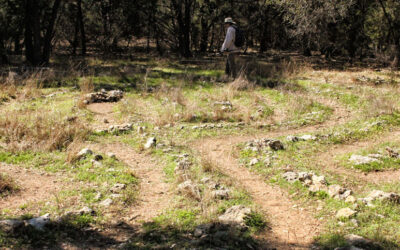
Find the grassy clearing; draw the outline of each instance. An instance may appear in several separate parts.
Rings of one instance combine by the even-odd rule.
[[[318,157],[333,146],[376,137],[400,126],[398,80],[392,73],[367,71],[358,72],[316,71],[288,61],[276,66],[266,62],[259,65],[248,64],[251,81],[241,78],[230,84],[222,83],[221,63],[180,63],[175,61],[138,58],[132,61],[91,59],[86,62],[87,67],[85,73],[72,70],[70,75],[60,77],[50,72],[4,79],[0,89],[0,161],[28,168],[35,168],[60,175],[75,186],[64,190],[48,201],[22,205],[19,211],[3,211],[4,218],[22,214],[27,217],[48,212],[55,215],[78,209],[85,205],[96,209],[96,216],[72,216],[55,225],[40,238],[36,232],[22,232],[20,238],[0,235],[0,245],[22,248],[52,246],[66,237],[72,238],[71,242],[85,242],[89,236],[108,241],[95,232],[88,232],[87,228],[109,228],[108,222],[126,215],[126,209],[136,202],[138,178],[128,167],[119,161],[105,157],[98,166],[92,161],[94,156],[78,160],[71,157],[88,140],[94,143],[124,142],[137,150],[150,154],[162,164],[169,183],[175,188],[186,179],[174,172],[180,155],[188,152],[192,165],[186,175],[198,186],[200,198],[188,193],[176,192],[172,201],[173,207],[143,226],[141,236],[132,238],[126,246],[134,248],[177,247],[207,246],[192,234],[197,226],[217,222],[220,215],[233,205],[251,206],[253,213],[245,219],[248,229],[244,232],[217,226],[211,232],[224,231],[223,239],[209,238],[215,247],[227,247],[224,238],[231,239],[231,248],[248,248],[247,244],[256,245],[255,237],[269,225],[245,190],[237,189],[229,178],[221,174],[213,163],[188,150],[187,143],[200,138],[227,135],[237,136],[324,123],[328,120],[345,114],[337,114],[337,107],[351,113],[344,124],[315,132],[316,141],[285,142],[286,150],[275,152],[256,152],[240,149],[241,164],[266,177],[268,183],[272,183],[288,191],[291,198],[312,209],[318,218],[327,223],[326,230],[317,241],[324,248],[329,249],[346,245],[344,236],[349,233],[358,234],[372,239],[388,249],[398,247],[400,234],[395,225],[399,223],[398,208],[395,204],[375,202],[372,208],[358,202],[356,227],[353,220],[338,220],[334,218],[336,210],[352,205],[330,198],[325,191],[311,193],[300,182],[288,183],[280,175],[287,171],[313,171],[318,174],[324,174],[329,184],[339,184],[356,190],[355,198],[362,198],[375,188],[392,192],[400,192],[398,185],[386,186],[374,186],[359,181],[356,176],[344,176],[326,172]],[[115,117],[145,127],[143,134],[135,131],[121,133],[90,133],[90,127],[94,125],[93,116],[81,101],[84,94],[102,89],[120,89],[125,91],[124,99],[115,105]],[[229,199],[214,199],[209,186],[201,181],[206,177],[231,190]],[[398,160],[386,158],[378,165],[361,166],[363,171],[398,169]],[[98,204],[114,194],[109,190],[118,183],[127,185],[108,210]],[[149,136],[156,136],[158,144],[164,145],[148,152],[144,152],[143,144]],[[356,153],[364,155],[378,153],[387,146],[398,147],[398,144],[383,144]],[[379,76],[387,82],[377,87],[374,82]],[[350,155],[345,154],[342,159],[342,165],[349,167],[346,163]],[[248,166],[253,157],[259,159],[259,163]],[[358,80],[363,75],[370,79],[366,83]],[[56,89],[60,84],[66,87]]]

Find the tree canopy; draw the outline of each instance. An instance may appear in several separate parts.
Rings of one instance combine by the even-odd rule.
[[[307,55],[311,55],[312,51],[317,51],[329,58],[336,56],[344,56],[352,60],[368,57],[385,56],[399,67],[400,47],[400,2],[395,0],[302,0],[298,1],[282,0],[140,0],[133,1],[123,0],[76,0],[72,1],[58,0],[45,1],[41,0],[0,0],[0,64],[8,63],[8,56],[14,54],[23,54],[30,65],[48,65],[51,52],[64,50],[64,53],[87,55],[94,52],[111,53],[118,52],[138,41],[143,41],[147,51],[154,49],[159,53],[172,52],[184,57],[190,57],[197,54],[217,51],[224,37],[223,21],[225,17],[230,16],[237,21],[246,34],[246,47],[265,53],[268,49],[291,50],[298,50]]]

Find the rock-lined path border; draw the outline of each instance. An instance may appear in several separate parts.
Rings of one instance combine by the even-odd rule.
[[[201,155],[212,161],[218,168],[222,172],[231,178],[240,186],[249,192],[255,203],[260,206],[263,211],[267,216],[270,224],[271,230],[264,235],[266,242],[266,248],[289,249],[309,249],[315,237],[321,230],[320,222],[313,217],[310,212],[302,208],[297,208],[293,202],[288,198],[288,194],[279,188],[267,184],[265,178],[251,172],[247,168],[239,167],[237,160],[232,156],[232,152],[239,141],[244,141],[238,138],[230,139],[225,138],[220,140],[208,139],[198,141],[191,146]]]
[[[115,155],[117,159],[125,163],[134,171],[135,175],[139,180],[139,193],[135,205],[129,207],[130,211],[128,211],[133,222],[142,222],[140,221],[149,222],[153,218],[159,215],[169,207],[172,196],[170,184],[165,182],[165,175],[161,166],[152,161],[150,157],[137,153],[134,149],[127,145],[120,143],[114,143],[110,144],[94,144],[90,146],[93,150],[105,153],[111,152]]]
[[[339,164],[334,158],[338,155],[350,152],[356,153],[356,151],[370,147],[372,145],[376,145],[387,142],[396,140],[394,141],[400,142],[400,129],[395,131],[387,132],[378,138],[375,138],[367,140],[358,141],[350,144],[342,145],[337,145],[333,146],[330,150],[326,152],[321,154],[318,158],[322,160],[318,163],[325,168],[322,170],[336,174],[340,174],[348,176],[352,176],[357,175],[357,179],[369,182],[375,184],[392,182],[393,181],[400,181],[400,170],[385,170],[373,172],[367,172],[363,173],[361,170],[345,168],[339,165]]]

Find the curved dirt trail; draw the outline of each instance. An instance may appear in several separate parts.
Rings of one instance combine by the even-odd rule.
[[[164,182],[165,176],[162,167],[158,166],[148,157],[138,153],[135,150],[128,146],[120,143],[113,143],[111,144],[100,144],[92,145],[93,149],[104,153],[111,152],[115,154],[118,160],[122,161],[130,167],[134,171],[135,175],[139,180],[139,194],[137,198],[137,204],[129,208],[132,220],[148,222],[154,217],[159,215],[168,208],[172,194],[170,191],[170,187],[168,183]]]
[[[351,144],[343,145],[336,145],[326,152],[321,154],[318,158],[321,159],[320,165],[324,167],[324,171],[331,172],[337,174],[341,174],[345,176],[352,176],[357,175],[356,178],[365,181],[375,184],[396,181],[400,181],[400,170],[386,170],[375,172],[371,172],[365,173],[359,170],[354,169],[348,169],[341,166],[339,164],[335,159],[336,156],[350,152],[356,153],[357,150],[363,149],[386,142],[393,141],[399,142],[400,135],[400,131],[396,131],[392,132],[388,132],[376,139],[359,141]]]
[[[323,98],[314,98],[319,102],[332,108],[333,112],[332,116],[324,123],[292,129],[281,129],[276,131],[262,132],[255,135],[237,136],[231,137],[227,136],[216,139],[213,138],[203,139],[191,143],[190,147],[196,150],[202,157],[206,157],[214,163],[218,168],[222,172],[237,182],[243,188],[249,192],[253,199],[269,217],[272,234],[266,236],[267,245],[266,248],[274,247],[278,249],[309,249],[311,246],[315,237],[322,231],[322,224],[312,216],[312,212],[302,208],[294,208],[295,203],[288,198],[288,193],[278,188],[267,184],[265,179],[261,176],[253,173],[246,168],[239,166],[237,160],[232,155],[237,144],[251,140],[266,137],[271,138],[302,133],[313,132],[345,123],[351,118],[350,111],[333,101]]]
[[[87,104],[87,109],[93,113],[95,121],[94,120],[95,129],[104,129],[109,128],[110,124],[114,124],[117,122],[114,116],[114,111],[113,111],[115,104],[116,103],[93,103],[88,105]],[[107,123],[104,122],[106,119]]]
[[[121,143],[103,144],[96,144],[90,145],[94,150],[105,153],[111,152],[115,154],[118,160],[122,161],[130,167],[134,171],[135,175],[139,180],[139,193],[137,199],[137,204],[129,208],[132,222],[148,222],[153,218],[159,215],[168,208],[172,195],[169,184],[165,182],[165,175],[161,166],[159,166],[147,156],[143,154],[137,153],[134,149],[127,145]],[[95,103],[88,105],[87,109],[94,113],[96,122],[92,125],[96,129],[101,128],[105,128],[111,125],[115,125],[116,121],[113,110],[115,103]],[[108,120],[109,124],[104,124],[104,119]]]
[[[309,249],[315,236],[320,232],[321,226],[319,222],[308,211],[292,207],[296,204],[288,199],[288,194],[280,189],[266,184],[266,180],[262,177],[256,174],[252,173],[246,168],[239,167],[236,159],[232,157],[232,150],[238,141],[238,137],[233,139],[224,139],[218,140],[212,139],[199,141],[192,146],[204,157],[208,157],[218,168],[222,172],[234,180],[239,185],[250,193],[255,203],[261,207],[261,208],[269,218],[272,234],[267,233],[265,240],[268,242],[266,248],[274,247],[278,249]]]

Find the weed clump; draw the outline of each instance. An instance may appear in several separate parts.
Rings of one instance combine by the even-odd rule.
[[[0,118],[0,136],[2,140],[7,146],[8,150],[15,151],[31,150],[34,151],[51,151],[64,149],[71,143],[76,140],[83,140],[89,133],[89,129],[82,123],[78,120],[69,121],[65,119],[60,118],[58,114],[54,113],[46,114],[46,112],[42,112],[32,113],[28,112],[27,114],[22,114],[18,116],[9,116]]]
[[[0,197],[3,197],[8,195],[11,193],[18,191],[19,189],[14,180],[7,176],[2,174],[0,174]]]

